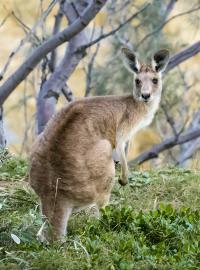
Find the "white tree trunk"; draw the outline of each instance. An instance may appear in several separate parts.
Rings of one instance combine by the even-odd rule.
[[[5,147],[6,145],[6,141],[4,132],[3,123],[3,109],[4,108],[0,107],[0,147]]]

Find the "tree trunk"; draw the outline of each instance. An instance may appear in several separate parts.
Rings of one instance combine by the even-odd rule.
[[[84,56],[84,52],[75,52],[78,47],[86,42],[85,30],[83,30],[70,40],[66,49],[66,51],[62,61],[56,68],[48,80],[43,84],[41,88],[38,96],[37,107],[37,130],[38,134],[42,132],[46,124],[51,117],[54,113],[56,104],[59,94],[65,86],[67,80],[73,72],[81,60]],[[61,9],[63,13],[66,17],[69,23],[72,24],[82,13],[84,9],[88,7],[89,1],[87,0],[81,0],[70,3],[66,1],[61,3]],[[50,97],[47,95],[50,93],[59,93]]]
[[[24,62],[4,83],[0,88],[0,105],[2,105],[8,97],[14,90],[30,73],[36,66],[46,55],[54,50],[59,46],[65,42],[69,41],[73,37],[85,28],[90,22],[98,13],[106,3],[107,0],[92,0],[90,4],[76,21],[68,27],[62,31],[53,36],[49,39],[36,48],[31,54]],[[69,2],[71,1],[66,1]]]
[[[0,107],[0,148],[2,148],[6,146],[6,142],[3,126],[3,107]]]

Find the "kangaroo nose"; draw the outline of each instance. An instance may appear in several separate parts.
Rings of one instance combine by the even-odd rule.
[[[143,94],[141,95],[144,100],[146,101],[150,98],[150,94]]]

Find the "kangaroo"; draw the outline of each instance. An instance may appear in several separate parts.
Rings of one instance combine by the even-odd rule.
[[[48,237],[52,241],[60,239],[66,235],[66,231],[68,220],[73,211],[92,205],[96,205],[98,209],[106,206],[109,202],[110,194],[114,184],[115,166],[112,156],[113,149],[116,149],[120,158],[121,168],[121,174],[119,182],[122,186],[128,184],[128,169],[125,152],[125,144],[138,130],[148,125],[152,122],[154,115],[158,108],[161,97],[162,87],[162,82],[161,75],[168,63],[169,59],[169,54],[168,50],[161,50],[155,53],[152,58],[152,63],[148,65],[141,63],[134,52],[125,46],[121,50],[125,65],[133,75],[133,93],[129,95],[117,96],[103,96],[86,98],[72,102],[54,115],[47,125],[43,133],[39,135],[32,149],[30,160],[30,166],[29,181],[31,186],[40,198],[42,214],[47,218],[51,228],[48,232],[42,227],[38,235],[41,241]]]

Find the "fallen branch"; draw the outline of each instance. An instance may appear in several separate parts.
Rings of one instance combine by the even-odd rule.
[[[196,129],[195,129],[187,131],[178,136],[174,136],[165,140],[159,144],[154,145],[150,150],[144,152],[134,159],[129,162],[129,165],[132,166],[137,164],[139,165],[146,161],[154,158],[158,158],[159,154],[164,151],[173,147],[177,145],[180,145],[195,139],[199,137],[200,135],[200,128]]]

